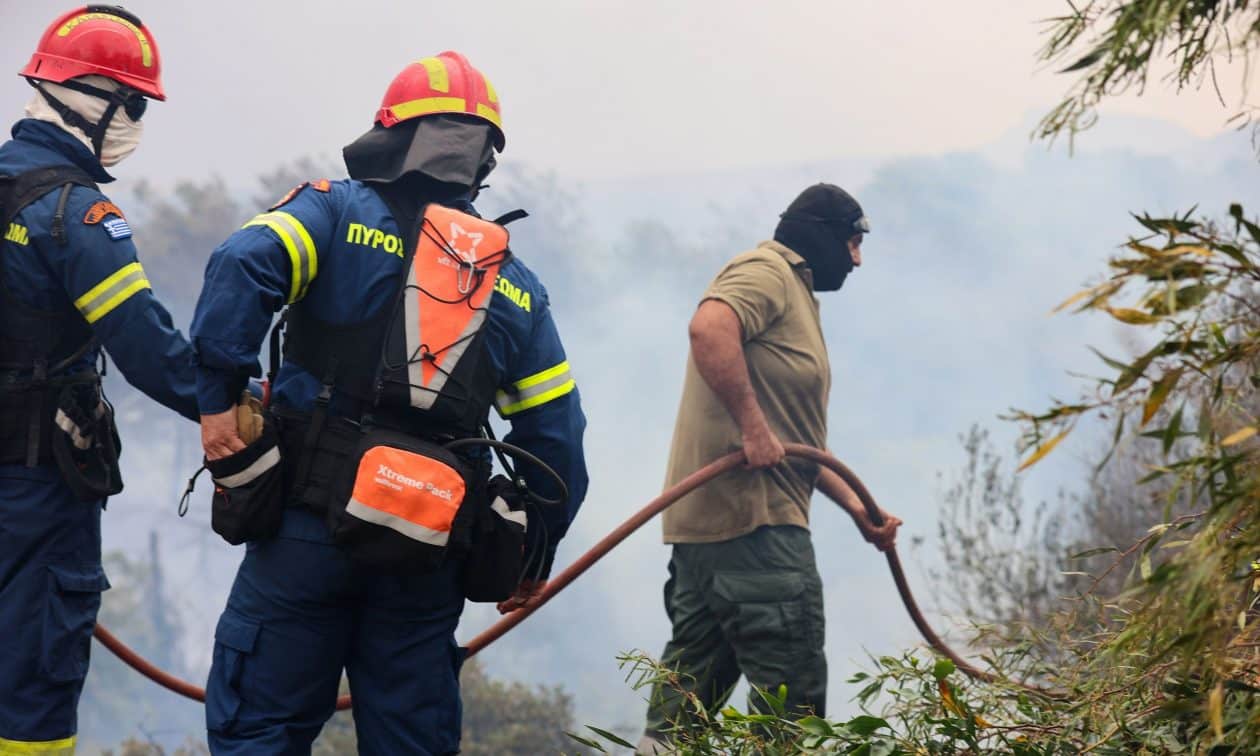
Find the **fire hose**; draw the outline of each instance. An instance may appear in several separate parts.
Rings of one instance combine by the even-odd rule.
[[[719,458],[693,473],[665,491],[607,535],[550,581],[529,603],[509,614],[472,639],[466,648],[468,657],[477,654],[534,613],[647,522],[684,496],[745,462],[743,451],[736,451]],[[893,546],[884,553],[902,601],[913,622],[926,642],[939,653],[952,661],[958,669],[970,677],[992,683],[996,678],[969,663],[947,645],[927,623],[913,596],[896,550]],[[94,633],[97,640],[126,664],[159,685],[188,698],[205,702],[204,689],[161,670],[123,643],[103,626],[97,623]],[[857,495],[872,522],[877,525],[883,525],[883,518],[872,496],[857,475],[836,458],[820,450],[800,444],[784,444],[787,455],[812,461],[835,472]],[[337,710],[351,709],[351,697],[345,694],[337,699]],[[1013,683],[1029,691],[1045,695],[1054,693],[1021,683]]]

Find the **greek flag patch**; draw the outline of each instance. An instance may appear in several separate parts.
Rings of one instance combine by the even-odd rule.
[[[122,218],[116,218],[105,221],[102,226],[113,240],[119,240],[132,237],[132,232],[126,220]]]

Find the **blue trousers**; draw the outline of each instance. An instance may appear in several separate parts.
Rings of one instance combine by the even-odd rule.
[[[73,496],[53,466],[28,467],[0,464],[0,639],[0,752],[45,756],[72,754],[77,727],[77,707],[88,668],[91,638],[103,591],[109,587],[102,567],[100,521],[104,501],[85,503]]]
[[[343,668],[349,677],[360,754],[408,754],[437,756],[458,753],[462,712],[457,678],[463,655],[453,637],[463,606],[456,564],[428,574],[392,574],[354,563],[330,539],[321,519],[305,511],[287,510],[278,537],[249,544],[216,632],[214,654],[208,683],[206,711],[209,747],[214,755],[307,754],[324,723],[332,715]]]

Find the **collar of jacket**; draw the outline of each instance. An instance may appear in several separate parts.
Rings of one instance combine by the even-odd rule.
[[[62,160],[82,169],[97,183],[108,183],[116,180],[108,173],[89,149],[73,136],[54,124],[33,119],[21,119],[12,127],[11,135],[15,141],[37,147],[54,154]]]
[[[812,272],[806,260],[800,255],[785,245],[775,240],[762,241],[759,246],[773,251],[781,255],[789,264],[803,281],[811,292],[813,291],[813,279]]]

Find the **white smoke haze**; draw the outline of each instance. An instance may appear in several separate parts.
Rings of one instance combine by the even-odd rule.
[[[1051,396],[1069,398],[1078,384],[1066,371],[1097,372],[1087,345],[1124,353],[1109,322],[1047,313],[1103,268],[1104,257],[1134,230],[1128,211],[1225,210],[1230,201],[1259,206],[1253,154],[1245,136],[1223,130],[1231,111],[1207,91],[1177,98],[1157,91],[1108,104],[1099,130],[1082,136],[1077,154],[1026,142],[1033,124],[1070,82],[1034,66],[1039,20],[1064,10],[1061,2],[714,2],[352,3],[150,1],[129,3],[159,38],[170,100],[151,107],[142,148],[119,169],[114,197],[122,207],[141,178],[158,187],[217,175],[244,198],[253,193],[258,175],[307,155],[335,161],[341,147],[368,127],[388,79],[407,61],[445,49],[460,49],[489,74],[505,103],[508,148],[480,206],[487,216],[524,205],[534,216],[513,226],[513,248],[546,282],[588,415],[587,451],[592,481],[587,503],[560,551],[561,567],[659,492],[686,358],[686,318],[721,261],[769,236],[781,209],[807,184],[825,179],[853,191],[873,223],[862,266],[838,293],[820,296],[834,374],[829,444],[864,480],[883,506],[906,520],[900,542],[922,605],[937,610],[923,573],[934,561],[938,483],[963,461],[956,436],[977,421],[1008,441],[1015,431],[995,418],[1012,406],[1040,406]],[[636,648],[659,654],[669,631],[660,595],[669,553],[654,522],[482,657],[492,675],[564,687],[576,697],[579,722],[635,729],[644,706],[616,668],[616,653]],[[158,531],[166,588],[186,631],[177,660],[199,682],[208,668],[214,627],[241,553],[209,531],[205,478],[185,519],[175,516],[176,500],[200,457],[197,429],[125,388],[116,375],[110,380],[123,428],[126,487],[104,517],[105,547],[147,559],[150,531]],[[918,641],[880,558],[829,501],[814,500],[814,537],[826,590],[832,714],[843,715],[855,690],[843,683],[868,654],[894,653]],[[17,70],[60,5],[0,0],[5,32],[0,69]],[[171,744],[199,731],[200,709],[171,697],[141,722],[115,724]],[[171,251],[185,286],[164,297],[183,329],[209,248]],[[1028,492],[1045,497],[1081,479],[1070,449],[1028,474]],[[497,617],[492,607],[470,605],[458,635],[465,642]],[[16,119],[30,91],[17,76],[0,80],[0,93]],[[84,740],[111,747],[113,734],[85,721]],[[111,696],[93,685],[106,653],[97,646],[88,695]],[[1237,93],[1237,71],[1223,71],[1222,90]],[[135,219],[135,238],[145,261],[144,218]]]

